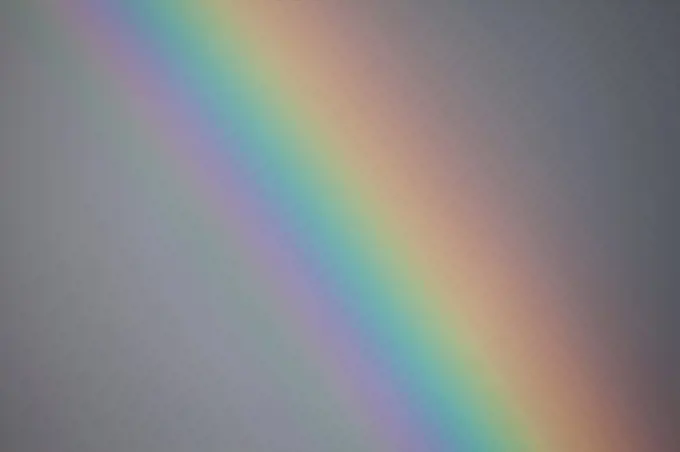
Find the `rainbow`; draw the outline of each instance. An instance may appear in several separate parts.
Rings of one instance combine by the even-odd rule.
[[[536,244],[520,242],[500,198],[478,177],[465,172],[472,158],[463,139],[449,138],[445,145],[460,170],[445,176],[428,148],[434,145],[425,116],[401,94],[408,83],[371,66],[371,37],[352,33],[350,8],[331,2],[243,0],[62,0],[57,9],[125,102],[135,106],[140,122],[166,151],[154,161],[180,168],[197,200],[222,221],[223,233],[237,237],[282,322],[299,334],[312,361],[329,377],[329,402],[349,409],[364,427],[373,450],[499,452],[504,451],[619,452],[646,450],[642,431],[621,401],[620,390],[607,379],[612,373],[563,317],[560,302],[583,294],[572,288],[555,287],[541,278],[541,251]]]

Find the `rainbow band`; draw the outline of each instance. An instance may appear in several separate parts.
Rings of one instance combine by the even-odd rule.
[[[467,251],[459,242],[483,239],[470,233],[476,220],[442,215],[443,200],[419,203],[433,195],[422,178],[430,169],[414,170],[419,157],[392,134],[399,116],[372,106],[384,123],[357,123],[348,116],[366,117],[351,106],[366,79],[351,80],[330,72],[344,65],[335,61],[326,73],[323,58],[313,50],[334,41],[309,20],[310,33],[300,29],[305,19],[293,18],[288,7],[280,3],[276,19],[264,1],[120,1],[72,2],[81,20],[97,24],[86,30],[101,42],[117,48],[117,62],[126,61],[125,73],[142,92],[155,84],[157,93],[147,106],[150,116],[161,119],[160,134],[171,134],[170,141],[192,143],[187,160],[209,162],[203,169],[214,189],[246,192],[248,203],[222,205],[218,194],[215,208],[251,210],[271,222],[265,227],[285,256],[262,265],[271,284],[287,272],[276,265],[290,264],[310,293],[304,296],[335,325],[338,336],[323,343],[341,343],[358,355],[350,361],[363,369],[337,369],[353,389],[372,400],[366,407],[381,433],[392,441],[386,450],[499,452],[508,451],[639,451],[633,428],[625,435],[626,417],[607,408],[595,364],[573,349],[568,337],[551,348],[559,351],[552,356],[547,344],[532,344],[534,336],[523,330],[543,325],[549,330],[554,321],[542,312],[529,312],[516,295],[499,290],[478,298],[482,280],[493,286],[498,273],[491,270],[489,276],[467,274],[469,265],[454,250]],[[553,378],[556,372],[571,368],[574,374],[586,374],[585,383]],[[300,91],[307,82],[329,96],[307,97]],[[292,291],[272,295],[289,305],[303,294]],[[161,97],[173,112],[157,112],[152,105]],[[339,107],[336,115],[325,113],[320,99]],[[541,375],[554,384],[531,388]],[[378,384],[384,384],[385,398],[372,394]],[[257,250],[258,235],[252,232],[250,246]],[[358,372],[377,383],[367,385]],[[251,222],[240,229],[247,236]],[[319,353],[337,351],[329,345]],[[299,47],[306,37],[310,48]],[[484,194],[469,203],[485,201]],[[303,17],[313,19],[317,11]]]

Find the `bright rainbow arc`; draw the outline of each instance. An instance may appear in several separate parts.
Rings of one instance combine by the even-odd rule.
[[[506,293],[498,268],[490,268],[489,275],[475,274],[490,258],[484,254],[476,265],[468,264],[455,252],[479,248],[459,242],[480,242],[485,236],[474,234],[475,225],[486,217],[466,219],[447,214],[443,197],[426,184],[427,169],[414,169],[419,158],[411,143],[402,143],[393,127],[405,119],[368,102],[358,105],[361,88],[377,81],[369,77],[352,79],[349,71],[333,74],[352,62],[325,60],[321,52],[337,38],[311,21],[319,11],[313,8],[300,18],[280,3],[276,17],[267,2],[105,1],[72,1],[69,14],[92,25],[82,27],[100,46],[117,55],[115,64],[128,64],[114,78],[142,90],[157,82],[157,95],[173,97],[167,106],[178,112],[158,112],[151,101],[145,106],[169,142],[188,144],[186,159],[204,162],[203,176],[211,178],[210,189],[246,191],[250,194],[238,205],[272,221],[264,226],[278,251],[269,254],[256,233],[250,233],[249,247],[272,261],[262,265],[271,284],[291,273],[308,286],[307,300],[327,315],[326,322],[337,323],[334,340],[357,355],[349,361],[366,369],[335,369],[357,394],[372,401],[362,414],[374,419],[385,450],[446,451],[549,451],[618,452],[640,450],[636,432],[625,415],[610,407],[598,365],[574,347],[567,334],[558,344],[533,344],[538,326],[550,330],[556,321],[545,312],[531,312],[517,297],[531,290]],[[371,400],[371,390],[381,383],[400,399],[388,414],[380,397]],[[277,295],[284,301],[304,296],[295,289]],[[369,122],[361,106],[371,110],[383,123]],[[497,278],[501,289],[487,292],[483,286]],[[214,194],[214,209],[224,208],[222,194]],[[305,86],[318,89],[319,98],[304,95]],[[251,223],[245,223],[237,232],[247,237]],[[320,99],[338,108],[329,114]],[[484,192],[468,203],[487,201]],[[296,268],[277,270],[284,260]],[[570,382],[573,374],[586,374],[587,378]],[[549,383],[534,387],[542,375]],[[331,346],[316,353],[333,353]],[[573,373],[555,377],[566,368]]]

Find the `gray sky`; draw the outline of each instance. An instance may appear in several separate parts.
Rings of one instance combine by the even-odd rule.
[[[324,384],[305,364],[293,339],[277,329],[254,300],[259,294],[228,258],[230,243],[209,262],[197,252],[188,232],[167,219],[176,214],[190,218],[183,227],[210,228],[190,200],[180,198],[171,209],[156,200],[166,199],[173,175],[160,171],[151,179],[139,177],[119,150],[144,153],[146,144],[126,112],[97,96],[85,63],[36,2],[0,1],[0,386],[0,449],[7,452],[54,452],[309,451],[365,451],[362,425],[329,410]],[[538,1],[372,1],[357,9],[406,28],[403,35],[423,68],[414,72],[428,88],[422,96],[445,116],[456,99],[440,95],[451,79],[459,80],[457,88],[469,94],[470,116],[498,125],[489,138],[505,143],[483,156],[502,179],[521,179],[519,208],[552,225],[555,236],[545,239],[569,250],[582,265],[583,277],[603,284],[610,295],[582,307],[593,323],[615,332],[607,346],[633,378],[642,416],[649,416],[671,449],[680,446],[677,429],[680,418],[680,263],[677,256],[680,130],[680,8],[671,1]],[[210,273],[218,265],[224,272]]]

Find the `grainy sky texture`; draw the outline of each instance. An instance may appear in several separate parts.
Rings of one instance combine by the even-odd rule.
[[[235,139],[227,146],[214,137],[225,130],[240,132],[237,120],[215,121],[210,99],[230,85],[167,81],[197,60],[198,51],[225,43],[206,33],[182,48],[177,34],[151,28],[153,12],[113,14],[100,5],[135,2],[7,0],[0,2],[0,449],[4,452],[231,452],[526,451],[504,431],[459,409],[451,377],[432,363],[446,347],[421,345],[411,324],[400,333],[383,332],[380,319],[393,318],[389,302],[372,311],[373,298],[360,292],[357,303],[375,320],[354,320],[352,308],[337,307],[356,296],[325,248],[313,241],[316,210],[309,211],[306,233],[277,208],[303,209],[308,198],[266,193],[285,163],[246,172],[212,157],[211,150],[230,146],[251,151],[270,145]],[[364,218],[380,235],[378,251],[394,257],[396,274],[413,276],[450,271],[460,277],[461,293],[424,276],[422,294],[451,294],[452,334],[465,330],[459,343],[479,350],[479,370],[469,372],[496,382],[504,402],[479,403],[481,417],[504,411],[545,452],[615,452],[607,434],[573,421],[581,414],[636,429],[630,435],[654,452],[680,451],[680,263],[677,255],[680,152],[680,3],[656,0],[469,0],[227,0],[194,2],[234,20],[243,65],[271,85],[283,106],[256,126],[262,143],[291,127],[335,166],[338,181],[385,209]],[[339,195],[318,187],[319,197],[309,202],[358,210],[370,201],[336,201]],[[366,279],[397,288],[400,279],[358,270]],[[388,231],[401,231],[413,260],[403,258],[401,240],[391,249]],[[574,362],[583,386],[551,368]],[[245,106],[271,97],[264,87],[258,96],[243,95]],[[242,220],[256,203],[264,212],[259,221]],[[576,394],[573,405],[560,414],[561,395]],[[333,319],[326,323],[304,310],[311,306]],[[587,391],[594,391],[598,414],[590,413]],[[360,238],[371,229],[341,225]],[[435,332],[434,321],[422,313],[426,330]],[[161,42],[169,43],[171,58],[161,57]],[[420,365],[398,367],[406,355]],[[510,333],[507,349],[494,339]],[[443,394],[441,405],[431,403],[430,394]],[[390,174],[408,174],[390,186]],[[410,318],[420,318],[419,297]]]

